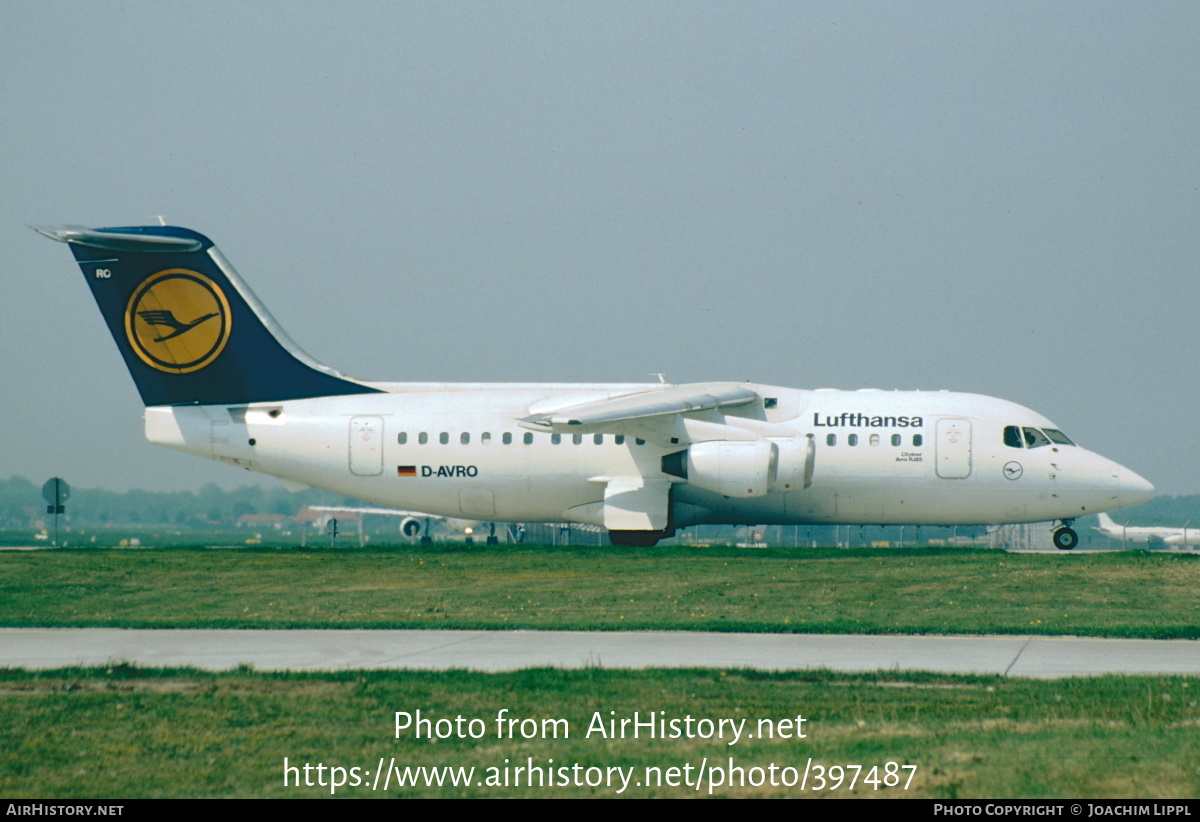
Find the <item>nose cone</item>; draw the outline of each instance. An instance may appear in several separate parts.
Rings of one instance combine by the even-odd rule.
[[[1120,503],[1119,507],[1129,507],[1150,500],[1155,496],[1155,489],[1153,485],[1142,477],[1126,468],[1120,467],[1118,479],[1118,492]]]

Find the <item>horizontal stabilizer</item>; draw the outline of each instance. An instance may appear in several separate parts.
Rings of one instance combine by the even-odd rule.
[[[61,242],[75,244],[113,251],[127,251],[143,253],[166,252],[191,252],[200,250],[203,246],[200,240],[189,237],[161,236],[135,233],[121,233],[92,229],[81,226],[34,226],[34,230],[46,237]]]

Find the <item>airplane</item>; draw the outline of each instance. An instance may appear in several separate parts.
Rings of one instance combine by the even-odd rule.
[[[1100,525],[1095,528],[1114,539],[1132,543],[1156,543],[1168,546],[1191,546],[1200,545],[1200,528],[1189,529],[1186,525],[1182,528],[1158,526],[1123,526],[1116,523],[1104,512],[1099,514]]]
[[[1053,542],[1064,551],[1076,546],[1075,518],[1137,504],[1154,496],[1154,486],[1132,471],[1076,444],[1048,419],[1021,405],[982,395],[941,391],[794,389],[747,382],[578,384],[542,383],[388,383],[351,378],[311,358],[292,341],[209,238],[187,228],[161,225],[93,229],[81,226],[33,227],[72,250],[144,403],[146,437],[155,444],[277,477],[291,491],[318,487],[375,504],[479,521],[570,522],[604,527],[615,545],[651,546],[682,528],[702,524],[869,524],[942,525],[1057,521]]]
[[[376,515],[402,517],[398,530],[405,538],[414,539],[421,535],[423,521],[425,534],[421,542],[430,543],[429,528],[431,522],[438,522],[450,530],[463,533],[469,537],[473,535],[476,528],[482,525],[482,521],[450,517],[409,510],[386,508],[341,506],[306,506],[310,511],[331,517],[353,515],[360,518],[369,515]],[[487,544],[495,544],[499,541],[495,536],[495,524],[492,522]]]

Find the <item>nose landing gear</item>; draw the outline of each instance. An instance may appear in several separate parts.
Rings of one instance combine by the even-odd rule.
[[[1078,534],[1070,527],[1075,520],[1062,520],[1062,526],[1053,532],[1053,542],[1056,548],[1060,550],[1071,550],[1077,546],[1078,542]]]

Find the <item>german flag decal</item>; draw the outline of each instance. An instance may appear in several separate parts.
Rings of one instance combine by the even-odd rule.
[[[397,475],[400,477],[415,477],[417,474],[416,466],[398,466],[397,471]]]

